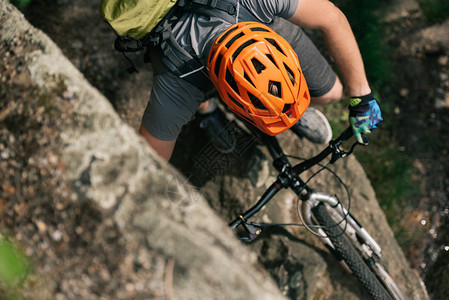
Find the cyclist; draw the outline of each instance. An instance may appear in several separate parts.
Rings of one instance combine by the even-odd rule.
[[[351,125],[358,141],[363,144],[362,134],[370,133],[382,120],[377,102],[372,95],[365,73],[363,62],[355,39],[349,24],[343,13],[328,0],[239,0],[236,24],[255,20],[270,27],[276,32],[269,32],[270,39],[280,46],[285,39],[297,55],[299,61],[290,53],[282,53],[288,56],[288,68],[299,76],[294,80],[300,80],[304,76],[310,93],[312,105],[327,105],[337,101],[342,97],[343,85],[324,58],[306,35],[302,29],[318,29],[323,37],[330,55],[335,61],[351,98],[349,107]],[[169,72],[155,73],[152,91],[139,131],[155,151],[167,161],[170,157],[182,126],[193,119],[197,110],[201,126],[215,145],[223,151],[231,151],[235,145],[231,138],[227,141],[216,137],[226,126],[224,118],[213,99],[205,100],[205,93],[199,88]],[[317,143],[327,143],[331,137],[330,128],[325,118],[318,110],[309,108],[304,112],[308,105],[307,95],[301,94],[292,100],[284,94],[285,88],[279,96],[284,101],[277,106],[290,108],[285,112],[264,101],[276,101],[267,97],[259,99],[269,111],[269,116],[288,121],[280,124],[275,131],[269,133],[273,135],[290,128]],[[219,48],[219,36],[234,25],[219,17],[212,17],[185,11],[174,26],[173,33],[180,46],[207,66],[212,44]],[[225,75],[212,80],[226,104],[241,117],[249,121],[266,133],[268,121],[266,111],[257,110],[257,102],[241,110],[242,100],[229,98],[229,90],[221,88],[226,84]],[[261,71],[254,80],[263,81],[274,76],[280,76],[283,85],[295,84],[285,78],[286,68],[279,67],[278,75]],[[250,90],[241,76],[234,76],[233,81],[241,87],[239,97]],[[239,11],[247,10],[254,18],[246,20],[243,14],[239,15]],[[274,50],[272,43],[260,40],[261,43]],[[292,120],[292,112],[296,109],[296,124]],[[229,68],[236,68],[231,59]],[[152,57],[153,62],[162,57]],[[232,100],[241,101],[238,105]],[[233,49],[224,49],[224,53]],[[259,94],[268,94],[259,90]],[[216,63],[217,57],[211,59]]]

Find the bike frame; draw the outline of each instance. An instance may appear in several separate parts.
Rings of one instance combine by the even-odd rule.
[[[349,152],[342,151],[339,147],[342,143],[352,137],[352,129],[349,127],[336,139],[330,142],[328,146],[319,154],[294,166],[291,165],[279,144],[276,137],[257,132],[258,137],[262,140],[263,144],[267,147],[273,159],[273,166],[280,172],[276,180],[261,197],[257,203],[229,224],[230,228],[233,229],[244,223],[261,209],[283,188],[289,188],[295,192],[303,200],[304,196],[300,194],[304,191],[310,196],[314,191],[303,181],[299,177],[300,174],[318,164],[330,155],[332,155],[330,163],[333,163],[340,158],[345,157],[351,153],[354,147],[354,145]]]

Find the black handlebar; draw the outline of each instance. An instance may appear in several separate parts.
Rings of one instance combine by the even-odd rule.
[[[346,130],[342,132],[339,137],[336,138],[334,142],[338,143],[339,145],[353,136],[353,131],[351,127],[349,127],[345,129]]]
[[[314,157],[307,160],[293,167],[294,172],[299,175],[301,173],[319,163],[326,158],[330,154],[332,154],[331,164],[337,160],[342,157],[344,157],[351,153],[354,147],[348,152],[342,151],[339,147],[341,144],[349,139],[353,136],[353,132],[351,127],[349,127],[339,135],[336,139],[329,142],[329,146],[320,153]]]
[[[276,182],[272,184],[262,196],[258,202],[250,209],[229,224],[230,228],[233,229],[237,227],[239,225],[245,220],[249,218],[255,214],[264,206],[268,203],[281,188],[277,182],[276,180]]]

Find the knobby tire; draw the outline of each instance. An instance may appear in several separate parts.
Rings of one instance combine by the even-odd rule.
[[[355,276],[367,290],[375,300],[393,299],[381,283],[376,276],[359,255],[358,253],[344,235],[341,234],[341,230],[328,213],[324,204],[321,203],[312,210],[312,211],[319,225],[323,226],[323,230],[331,241],[335,248],[334,249],[337,257],[341,257]]]

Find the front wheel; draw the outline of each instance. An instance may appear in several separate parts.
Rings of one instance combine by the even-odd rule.
[[[371,261],[363,259],[352,245],[348,239],[329,214],[324,204],[322,203],[313,208],[312,212],[316,220],[332,243],[334,253],[338,258],[343,260],[353,274],[362,284],[372,296],[375,299],[396,299],[386,289],[368,265]]]

